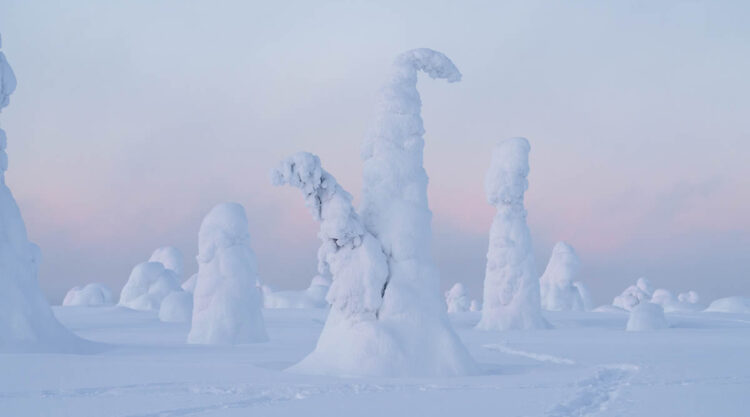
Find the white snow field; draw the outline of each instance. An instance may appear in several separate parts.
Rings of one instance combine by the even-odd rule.
[[[327,316],[325,309],[285,309],[263,310],[270,342],[227,346],[186,345],[189,323],[162,323],[155,312],[141,312],[113,306],[107,307],[53,307],[61,322],[82,337],[104,344],[105,350],[96,354],[0,354],[0,416],[90,417],[181,416],[403,416],[419,415],[440,416],[475,415],[530,416],[698,416],[747,417],[747,396],[750,391],[750,314],[704,313],[667,313],[671,328],[648,332],[626,332],[627,313],[544,312],[554,329],[504,332],[475,330],[481,313],[470,312],[449,315],[457,333],[478,363],[480,375],[437,378],[347,378],[301,375],[285,370],[312,352]]]

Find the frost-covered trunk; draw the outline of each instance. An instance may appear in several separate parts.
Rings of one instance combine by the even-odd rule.
[[[268,341],[261,309],[262,299],[260,291],[256,286],[258,275],[256,260],[250,245],[250,238],[248,224],[244,208],[237,203],[223,203],[213,208],[202,222],[199,234],[199,251],[198,258],[199,270],[193,297],[192,327],[188,336],[188,343],[203,344],[234,344]]]
[[[452,82],[460,80],[461,75],[451,61],[441,53],[426,48],[405,52],[396,59],[392,80],[384,87],[376,127],[363,147],[364,169],[364,197],[359,217],[353,209],[350,196],[338,186],[331,176],[317,166],[301,175],[293,174],[294,157],[283,164],[275,176],[277,183],[290,183],[302,189],[314,216],[322,222],[320,236],[323,243],[319,253],[321,273],[329,269],[334,281],[327,297],[333,306],[314,352],[293,368],[301,372],[325,374],[398,376],[461,375],[474,372],[475,364],[448,322],[444,301],[440,293],[438,273],[430,254],[431,216],[427,203],[427,176],[422,164],[423,134],[420,98],[416,88],[418,70],[424,71],[434,78],[443,78]]]
[[[565,242],[558,242],[554,247],[550,259],[546,268],[540,279],[541,299],[542,308],[551,311],[580,311],[585,309],[584,302],[579,287],[575,285],[575,279],[579,269],[580,261],[575,251],[571,245]]]
[[[488,202],[497,208],[490,232],[485,279],[484,284],[482,317],[477,328],[487,330],[530,329],[545,328],[549,326],[541,315],[540,292],[539,282],[533,254],[530,232],[526,222],[526,211],[524,207],[524,194],[528,187],[527,175],[529,171],[528,156],[530,149],[528,141],[523,138],[512,138],[498,143],[493,150],[491,165],[486,177],[485,186]]]
[[[37,277],[41,256],[40,248],[28,240],[25,225],[18,207],[10,190],[5,183],[5,172],[7,168],[6,139],[5,132],[0,128],[0,351],[79,351],[87,344],[68,331],[57,321],[41,291]],[[0,112],[9,102],[9,98],[16,86],[15,76],[3,53],[0,51]]]

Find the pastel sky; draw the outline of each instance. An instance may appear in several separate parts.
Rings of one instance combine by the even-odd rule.
[[[425,166],[430,177],[429,199],[433,213],[434,251],[445,287],[464,281],[475,298],[481,295],[488,229],[495,211],[485,201],[482,182],[494,141],[513,136],[527,136],[532,146],[527,208],[541,274],[556,240],[566,240],[575,246],[583,262],[581,279],[590,285],[597,303],[605,303],[641,276],[673,291],[697,290],[705,300],[736,294],[750,295],[750,24],[750,3],[739,1],[544,1],[484,2],[396,1],[298,2],[188,1],[4,0],[0,5],[0,28],[4,51],[18,76],[19,88],[0,117],[8,136],[10,166],[6,176],[23,212],[30,237],[42,247],[44,258],[39,280],[51,303],[59,303],[68,287],[102,281],[119,293],[132,267],[158,246],[174,244],[186,254],[188,272],[196,271],[197,233],[201,219],[214,204],[231,200],[245,205],[263,280],[279,288],[304,288],[315,272],[317,229],[296,189],[271,187],[267,174],[275,162],[300,149],[318,153],[325,166],[358,201],[361,185],[360,145],[373,119],[376,95],[395,55],[413,47],[431,47],[450,56],[465,76],[458,85],[420,78],[426,134]]]

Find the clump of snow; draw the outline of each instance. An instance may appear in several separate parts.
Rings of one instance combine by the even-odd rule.
[[[593,304],[593,300],[590,292],[587,285],[581,281],[577,281],[572,284],[577,288],[580,295],[583,306],[585,311],[590,311],[594,308]]]
[[[162,302],[159,311],[159,319],[164,322],[188,322],[191,320],[193,305],[193,294],[185,291],[174,291],[165,297]]]
[[[700,298],[697,292],[691,290],[689,291],[684,293],[680,293],[678,296],[678,301],[686,303],[689,303],[696,304],[700,302]]]
[[[136,310],[145,311],[158,311],[163,299],[172,292],[180,289],[179,281],[175,272],[165,268],[163,264],[159,262],[142,262],[133,268],[127,282],[121,291],[120,298],[118,305]]]
[[[230,344],[260,342],[268,340],[261,310],[262,301],[260,292],[256,285],[259,276],[255,256],[250,246],[249,228],[244,208],[238,203],[224,203],[216,206],[203,219],[199,233],[199,253],[197,257],[199,268],[194,294],[194,300],[191,329],[187,339],[189,343],[202,344]]]
[[[626,326],[626,331],[647,331],[663,329],[669,327],[665,317],[663,308],[660,305],[648,302],[643,302],[634,306],[631,311],[629,319]]]
[[[481,311],[481,304],[480,302],[476,300],[472,300],[470,304],[469,311],[476,312]]]
[[[326,299],[326,296],[330,287],[330,281],[321,276],[315,276],[307,289],[299,291],[273,291],[269,286],[262,286],[264,308],[327,308],[329,304]]]
[[[77,351],[84,347],[85,343],[62,326],[55,317],[40,288],[37,277],[41,256],[40,248],[28,240],[25,224],[13,195],[5,183],[4,173],[7,168],[7,156],[5,152],[7,141],[5,132],[0,128],[0,351]],[[9,104],[9,98],[16,88],[15,76],[4,54],[0,51],[0,111]]]
[[[691,291],[679,294],[677,298],[671,292],[665,289],[656,289],[653,293],[650,302],[657,304],[662,306],[665,312],[687,312],[704,310],[705,306],[699,303],[699,296],[695,291]]]
[[[571,245],[566,242],[558,242],[554,247],[548,264],[540,280],[541,305],[543,309],[554,311],[566,311],[570,310],[579,311],[585,309],[582,297],[578,287],[574,283],[580,264],[579,258]]]
[[[464,286],[462,283],[455,283],[449,290],[445,292],[445,296],[447,307],[447,312],[450,313],[465,312],[469,310],[471,305],[468,295]]]
[[[179,280],[182,277],[183,269],[183,257],[181,252],[176,248],[172,246],[166,246],[157,249],[153,252],[148,262],[158,262],[162,264],[164,268],[173,271],[177,276]]]
[[[461,74],[445,55],[428,49],[416,49],[400,55],[396,60],[390,82],[383,88],[377,124],[363,146],[364,172],[363,204],[359,216],[353,209],[350,196],[320,166],[316,156],[295,156],[284,162],[274,175],[275,184],[288,183],[301,189],[314,218],[321,222],[320,238],[324,242],[319,251],[319,269],[321,273],[330,272],[333,280],[327,299],[333,305],[315,350],[292,369],[304,373],[343,375],[415,376],[462,375],[475,372],[474,362],[450,325],[439,289],[439,277],[430,253],[431,215],[427,203],[427,176],[422,164],[424,143],[420,96],[416,88],[418,70],[424,71],[434,78],[458,81]]]
[[[62,305],[65,306],[100,306],[113,304],[112,292],[105,285],[98,283],[90,283],[83,287],[77,286],[68,291],[65,296]]]
[[[185,291],[190,293],[194,293],[194,291],[197,281],[198,274],[196,273],[186,280],[181,284],[181,288]]]
[[[709,312],[736,313],[741,314],[750,314],[750,297],[733,296],[714,300],[705,311]]]
[[[541,329],[549,326],[541,313],[540,288],[533,252],[530,232],[526,222],[526,211],[524,207],[524,194],[528,187],[527,175],[529,171],[528,156],[531,147],[525,138],[512,138],[498,143],[492,153],[491,164],[486,176],[485,186],[488,202],[498,209],[491,226],[485,278],[482,317],[477,327],[484,330]]]
[[[612,305],[628,311],[631,311],[634,307],[642,302],[647,302],[651,299],[654,289],[650,282],[644,278],[639,278],[636,284],[625,289],[622,294],[614,298]]]

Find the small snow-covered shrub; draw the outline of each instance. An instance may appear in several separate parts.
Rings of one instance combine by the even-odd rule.
[[[273,291],[269,286],[262,286],[264,304],[264,308],[276,309],[289,308],[327,308],[329,304],[326,300],[326,295],[330,286],[330,282],[321,276],[317,276],[312,279],[311,285],[307,289],[298,291]]]
[[[577,311],[584,310],[584,304],[579,289],[574,284],[574,280],[577,276],[580,265],[580,261],[575,251],[571,245],[566,242],[558,242],[554,247],[548,264],[540,280],[541,305],[544,309],[552,311],[562,311],[573,310]]]
[[[735,313],[750,314],[750,297],[733,296],[714,300],[705,311],[710,312]]]
[[[121,292],[119,305],[136,310],[145,311],[158,311],[162,301],[166,296],[172,292],[180,289],[180,287],[177,276],[172,270],[165,269],[163,265],[159,262],[143,262],[134,267],[126,283]]]
[[[63,306],[100,306],[113,304],[112,292],[104,285],[99,283],[90,283],[83,287],[77,286],[68,291],[62,303]]]
[[[650,282],[644,278],[639,278],[636,284],[625,289],[622,294],[614,298],[612,305],[629,311],[642,302],[649,302],[653,293],[653,288]]]
[[[468,295],[463,284],[461,283],[456,283],[447,291],[445,293],[447,308],[447,312],[450,313],[464,312],[469,310],[470,306]]]
[[[646,331],[663,329],[669,327],[665,317],[663,308],[659,305],[648,302],[642,302],[632,308],[626,328],[627,331]]]
[[[199,233],[198,276],[194,291],[192,325],[188,338],[188,343],[201,344],[231,344],[261,342],[268,340],[261,309],[262,302],[260,290],[255,286],[259,276],[255,256],[250,246],[249,228],[244,208],[238,203],[224,203],[214,207],[202,221]]]
[[[162,302],[159,311],[159,319],[164,322],[188,322],[191,320],[193,304],[193,294],[185,291],[174,291],[165,297]]]

